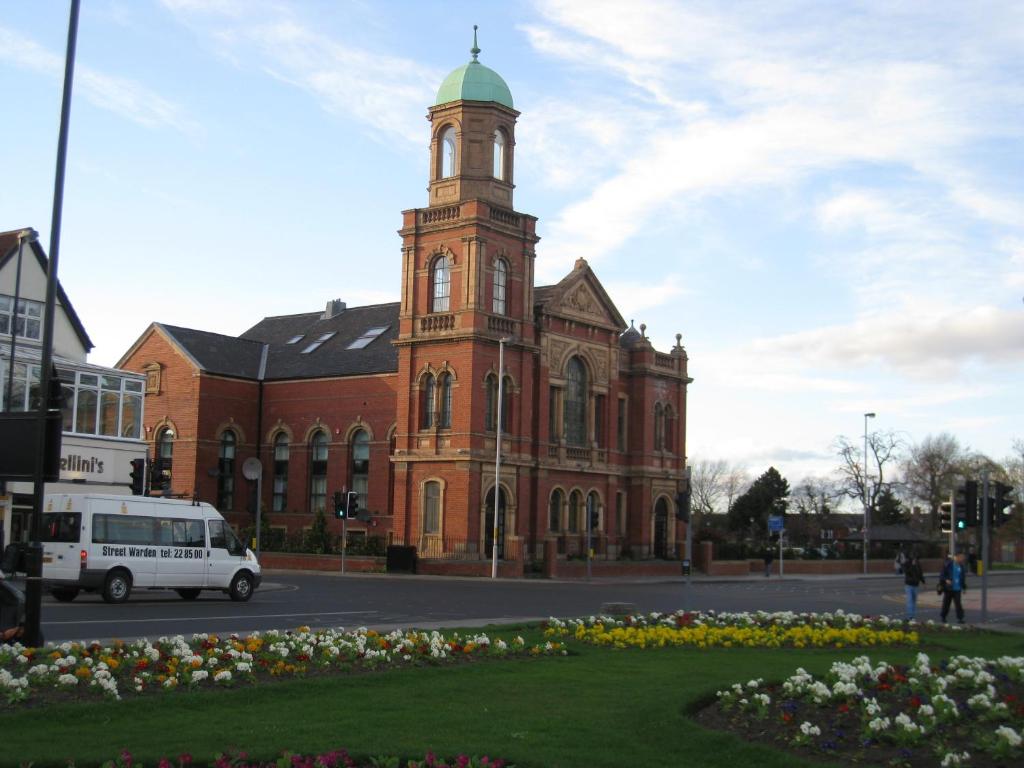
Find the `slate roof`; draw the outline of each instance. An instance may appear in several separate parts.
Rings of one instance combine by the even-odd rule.
[[[91,351],[94,347],[79,317],[73,307],[58,278],[57,285],[57,300],[64,310],[67,317],[86,352]],[[16,258],[18,247],[18,236],[24,230],[13,230],[11,231],[0,232],[0,269],[4,266],[9,259]],[[48,271],[48,260],[38,240],[32,240],[29,245],[44,273]]]
[[[157,323],[203,371],[238,378],[259,379],[265,345],[267,349],[263,380],[296,379],[397,372],[397,351],[391,342],[397,337],[399,302],[385,304],[348,308],[328,320],[319,312],[267,317],[237,337]],[[347,349],[349,345],[370,329],[381,327],[388,328],[361,349]],[[309,345],[328,333],[335,334],[310,353],[302,353]],[[297,336],[303,337],[296,343],[287,343]]]

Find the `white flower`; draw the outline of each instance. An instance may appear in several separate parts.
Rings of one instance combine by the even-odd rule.
[[[57,684],[63,686],[76,686],[78,683],[78,678],[73,675],[69,674],[63,674],[58,677]]]
[[[970,755],[967,751],[960,753],[947,753],[943,758],[941,762],[941,768],[953,768],[957,766],[961,766],[969,760]]]
[[[806,721],[801,724],[800,729],[805,736],[821,736],[821,731],[819,727],[807,721]]]
[[[219,671],[214,677],[214,682],[224,682],[232,680],[232,675],[230,671],[226,670]]]
[[[1003,740],[1012,748],[1016,748],[1020,746],[1022,742],[1022,738],[1020,734],[1012,728],[1007,726],[1001,726],[996,729],[996,735],[997,739]]]
[[[888,717],[879,717],[873,719],[868,723],[868,727],[871,731],[878,732],[888,729],[891,723]]]

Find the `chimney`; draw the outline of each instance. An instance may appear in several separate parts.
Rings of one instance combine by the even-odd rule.
[[[334,299],[327,302],[325,311],[322,318],[323,320],[330,319],[341,314],[346,308],[346,303],[338,299]]]

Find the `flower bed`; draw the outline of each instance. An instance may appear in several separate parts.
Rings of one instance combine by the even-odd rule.
[[[274,678],[390,668],[409,665],[449,663],[463,659],[518,657],[565,654],[564,646],[557,641],[528,647],[520,636],[509,642],[482,634],[463,636],[456,633],[446,636],[438,632],[394,631],[386,634],[364,629],[348,632],[340,630],[311,630],[305,626],[294,631],[272,631],[244,636],[193,635],[190,641],[181,636],[110,645],[65,643],[35,649],[21,646],[0,647],[0,699],[10,704],[31,701],[49,701],[97,695],[118,699],[151,691],[247,685]]]
[[[564,621],[549,618],[545,632],[550,637],[573,637],[581,642],[618,648],[653,648],[671,646],[687,646],[699,648],[724,647],[761,647],[828,648],[885,646],[915,644],[919,642],[919,633],[910,625],[884,617],[870,618],[842,612],[820,614],[783,612],[728,613],[680,611],[668,614],[654,613],[644,616],[609,617],[600,616]]]
[[[912,666],[897,666],[863,656],[848,662],[836,662],[820,680],[802,669],[780,684],[767,684],[761,679],[736,684],[717,693],[717,702],[697,716],[706,726],[731,730],[745,737],[839,761],[872,765],[917,766],[1024,766],[1021,732],[1024,728],[1024,657],[1001,657],[995,660],[958,656],[935,665],[921,652]]]
[[[207,764],[211,768],[432,768],[516,768],[502,759],[494,759],[487,756],[478,757],[461,754],[447,760],[429,751],[422,760],[410,760],[403,762],[400,758],[392,756],[377,756],[364,760],[355,759],[344,749],[319,754],[303,755],[285,752],[277,759],[270,761],[261,761],[250,757],[244,752],[223,752]],[[190,754],[182,754],[173,759],[161,758],[155,768],[198,768],[202,763],[196,762]],[[103,763],[101,768],[143,768],[128,751],[123,751],[117,758]]]

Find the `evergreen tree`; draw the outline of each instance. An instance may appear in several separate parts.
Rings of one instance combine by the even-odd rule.
[[[901,500],[894,494],[890,486],[886,486],[881,491],[875,501],[871,516],[873,523],[885,525],[894,525],[904,523],[906,519],[906,514],[903,508]]]
[[[771,467],[757,479],[746,492],[737,497],[728,513],[729,529],[735,531],[748,531],[754,538],[767,531],[767,520],[769,516],[784,515],[788,507],[789,484],[774,467]]]

